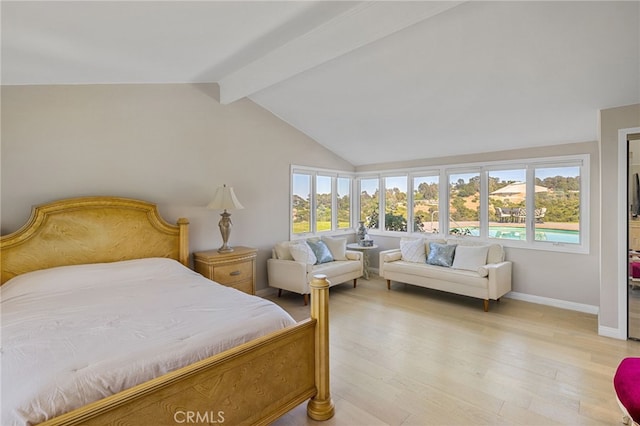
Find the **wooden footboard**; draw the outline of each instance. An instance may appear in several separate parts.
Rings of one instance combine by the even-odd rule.
[[[314,368],[313,346],[316,321],[310,319],[285,330],[274,333],[186,367],[48,421],[42,425],[73,425],[77,424],[94,425],[174,425],[185,422],[189,418],[199,418],[201,423],[225,423],[233,425],[246,424],[266,424],[274,420],[290,409],[315,395]]]

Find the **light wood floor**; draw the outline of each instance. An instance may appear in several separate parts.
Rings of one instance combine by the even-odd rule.
[[[326,422],[315,422],[306,417],[306,402],[278,420],[276,426],[303,425],[621,425],[622,416],[615,399],[612,378],[619,361],[626,356],[640,356],[640,342],[619,340],[597,336],[597,316],[504,298],[498,303],[492,301],[488,313],[483,312],[481,301],[396,283],[387,292],[385,281],[374,275],[370,281],[359,280],[356,290],[349,283],[333,287],[330,294],[331,386],[336,409],[335,417]],[[303,306],[301,296],[285,292],[281,298],[271,297],[298,320],[308,317],[308,308]]]

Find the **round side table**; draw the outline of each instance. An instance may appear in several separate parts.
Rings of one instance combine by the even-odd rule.
[[[363,252],[363,260],[364,264],[363,273],[363,278],[369,281],[369,251],[378,248],[378,245],[366,246],[362,246],[357,243],[351,243],[347,244],[347,248],[353,250],[358,250]]]

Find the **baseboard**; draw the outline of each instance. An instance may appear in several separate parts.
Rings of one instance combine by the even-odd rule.
[[[621,340],[627,340],[627,336],[626,335],[622,335],[622,330],[615,328],[603,326],[599,326],[598,329],[598,334],[601,336],[608,337]]]
[[[257,289],[255,294],[260,297],[264,298],[268,296],[275,295],[277,292],[276,288],[268,287],[263,289],[258,290]]]
[[[591,305],[584,304],[555,299],[532,295],[511,291],[503,297],[539,304],[560,308],[597,315],[599,312],[599,307]]]

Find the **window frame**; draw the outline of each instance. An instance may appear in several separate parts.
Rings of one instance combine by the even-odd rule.
[[[312,175],[312,198],[311,202],[312,222],[311,232],[302,234],[293,234],[292,211],[293,194],[290,188],[290,231],[292,239],[330,233],[334,234],[355,233],[361,214],[361,181],[365,179],[377,179],[379,196],[378,203],[378,228],[369,228],[368,233],[373,236],[398,237],[430,236],[437,238],[465,238],[489,244],[498,243],[506,247],[586,254],[590,252],[589,242],[590,224],[590,154],[575,154],[561,156],[495,161],[491,162],[437,165],[430,166],[377,171],[357,172],[350,172],[298,166],[292,166],[290,180],[292,185],[294,171]],[[539,168],[572,167],[579,167],[580,178],[579,243],[564,243],[535,240],[535,170]],[[489,174],[502,170],[524,170],[526,178],[526,240],[505,239],[489,237]],[[450,235],[449,205],[450,176],[461,173],[479,173],[480,187],[479,236]],[[438,233],[414,231],[414,178],[438,175]],[[385,231],[386,199],[386,181],[388,177],[405,177],[407,192],[407,231]],[[316,174],[333,176],[333,197],[332,230],[319,232],[315,231],[315,178]],[[337,177],[347,177],[351,179],[350,208],[350,228],[337,229]],[[447,212],[444,216],[439,212]]]
[[[290,240],[322,235],[334,235],[354,232],[353,222],[354,222],[353,188],[356,174],[347,172],[329,169],[316,168],[304,166],[290,165],[289,213],[289,230]],[[309,232],[294,233],[293,226],[293,204],[294,196],[293,192],[294,178],[295,174],[309,175],[311,183],[310,194],[310,220]],[[331,230],[317,231],[317,209],[318,205],[317,196],[317,178],[318,176],[331,178]],[[347,228],[338,228],[338,208],[337,191],[338,187],[337,178],[346,178],[350,180],[349,187],[350,191],[349,222],[351,226]]]

